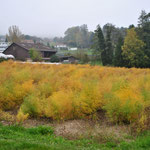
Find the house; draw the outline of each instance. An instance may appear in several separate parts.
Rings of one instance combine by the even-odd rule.
[[[67,45],[63,44],[57,44],[55,47],[56,49],[61,50],[68,50],[68,49]]]
[[[29,52],[31,48],[33,48],[37,50],[39,52],[40,52],[41,55],[43,60],[50,60],[50,57],[55,54],[56,54],[57,51],[46,46],[42,44],[38,43],[34,44],[35,43],[12,43],[3,53],[7,55],[12,55],[14,56],[16,60],[20,60],[25,61],[29,59],[30,59],[30,57]]]
[[[0,42],[0,52],[1,54],[4,50],[8,49],[6,48],[11,44],[8,42]]]
[[[69,50],[74,51],[79,49],[76,47],[72,48],[69,48]]]

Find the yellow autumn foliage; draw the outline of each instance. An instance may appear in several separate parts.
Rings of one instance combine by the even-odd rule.
[[[27,119],[29,115],[30,114],[25,114],[20,110],[17,115],[16,117],[16,121],[19,123],[23,123],[26,119],[27,121]]]
[[[28,63],[24,64],[11,61],[0,63],[0,109],[4,111],[9,110],[20,109],[17,116],[19,123],[27,119],[28,115],[31,117],[45,117],[50,118],[54,120],[62,120],[78,118],[84,118],[91,117],[96,115],[98,110],[104,110],[111,121],[122,123],[120,122],[130,123],[139,122],[139,124],[144,124],[149,114],[145,114],[145,110],[150,106],[150,69],[137,69],[133,68],[129,69],[123,68],[103,67],[86,65],[52,65],[32,64]]]

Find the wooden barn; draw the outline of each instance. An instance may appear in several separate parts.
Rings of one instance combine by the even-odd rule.
[[[55,54],[56,54],[57,51],[46,46],[40,43],[35,44],[33,43],[12,43],[3,53],[7,55],[12,55],[14,56],[16,60],[20,60],[25,61],[29,59],[30,59],[30,57],[29,52],[31,48],[33,48],[40,52],[43,60],[50,60],[50,57]]]

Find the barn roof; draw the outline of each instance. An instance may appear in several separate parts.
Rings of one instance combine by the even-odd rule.
[[[52,49],[49,47],[44,45],[44,44],[39,43],[33,44],[35,43],[14,43],[26,49],[27,50],[31,50],[29,49],[34,48],[39,51],[45,51],[58,52],[56,50]]]

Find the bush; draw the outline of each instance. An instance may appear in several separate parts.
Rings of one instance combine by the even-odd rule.
[[[52,55],[50,59],[50,62],[60,62],[60,60],[58,56],[56,55]]]
[[[37,61],[41,61],[42,59],[41,53],[34,48],[31,48],[29,51],[30,59],[31,57],[32,61],[37,62]]]
[[[85,64],[89,62],[90,60],[89,56],[86,54],[87,53],[82,50],[78,50],[74,55],[78,60],[79,58],[80,63]]]
[[[19,109],[17,117],[19,123],[27,119],[27,114],[29,114],[29,117],[43,117],[50,118],[54,120],[62,120],[80,118],[94,118],[98,110],[104,110],[110,121],[117,123],[122,123],[133,124],[138,125],[138,128],[143,129],[146,127],[146,122],[148,125],[148,120],[150,112],[146,110],[150,107],[150,69],[137,69],[133,68],[131,69],[107,67],[103,67],[86,65],[56,65],[26,64],[16,63],[12,61],[9,61],[0,63],[0,107],[1,111]]]

